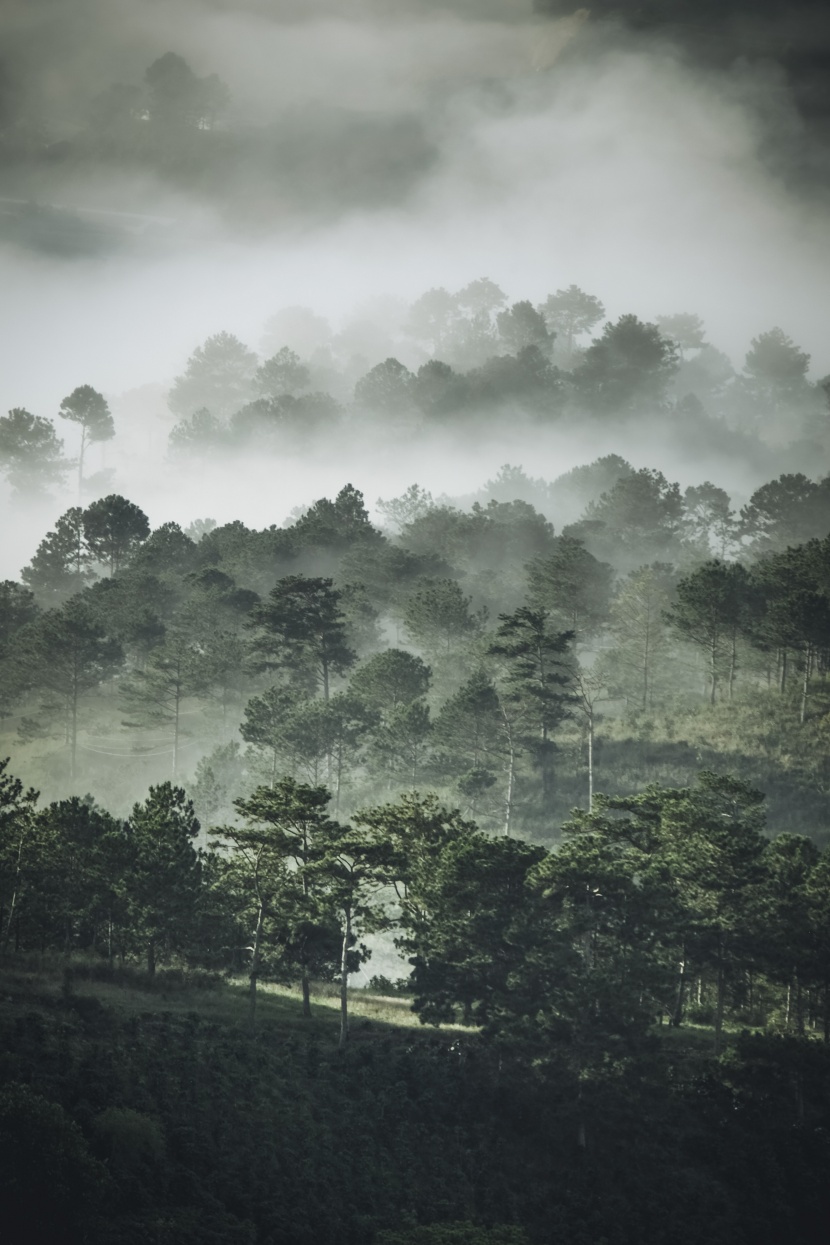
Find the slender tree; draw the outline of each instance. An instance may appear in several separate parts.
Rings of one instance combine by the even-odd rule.
[[[332,675],[347,673],[357,658],[347,643],[344,615],[340,607],[341,593],[333,587],[333,580],[295,575],[281,579],[265,601],[253,608],[249,627],[255,632],[250,646],[256,662],[264,669],[276,669],[286,674],[289,680],[312,691],[319,687],[325,700],[329,698]]]
[[[108,404],[102,395],[88,385],[82,385],[71,392],[60,404],[59,413],[62,417],[80,426],[81,436],[78,463],[78,496],[80,501],[83,488],[83,473],[85,453],[89,444],[111,440],[116,433]]]

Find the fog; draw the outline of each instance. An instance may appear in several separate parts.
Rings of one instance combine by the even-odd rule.
[[[811,355],[813,378],[830,371],[826,316],[830,271],[830,221],[816,180],[787,171],[786,154],[809,143],[780,71],[767,61],[707,70],[666,41],[642,39],[579,13],[552,20],[532,16],[530,3],[328,3],[23,3],[5,5],[2,21],[20,107],[71,153],[49,161],[6,160],[1,175],[5,198],[64,208],[101,237],[100,245],[63,249],[6,236],[0,254],[3,359],[0,410],[21,406],[53,419],[62,396],[86,382],[107,394],[118,433],[98,465],[116,469],[111,486],[144,506],[154,524],[206,515],[258,525],[282,521],[292,508],[352,481],[372,503],[416,480],[436,494],[473,492],[507,460],[547,479],[602,452],[617,452],[689,484],[707,475],[745,496],[763,476],[752,464],[710,462],[702,444],[698,461],[650,428],[614,427],[521,433],[519,424],[466,442],[438,434],[401,454],[396,442],[337,435],[280,460],[189,465],[167,462],[165,391],[199,342],[224,329],[258,350],[267,317],[285,305],[311,306],[339,331],[368,312],[383,346],[382,295],[404,306],[433,285],[455,289],[486,274],[513,299],[539,300],[572,282],[602,298],[610,320],[630,311],[644,319],[688,309],[702,317],[710,339],[739,369],[751,338],[777,324]],[[246,139],[223,186],[113,161],[71,157],[92,101],[113,82],[140,83],[148,64],[172,49],[199,75],[217,74],[231,92],[223,133]],[[53,518],[73,500],[67,495],[28,520],[18,507],[15,546],[2,549],[2,574],[16,575]],[[275,167],[258,164],[251,153],[277,151]],[[56,421],[70,453],[75,431]]]

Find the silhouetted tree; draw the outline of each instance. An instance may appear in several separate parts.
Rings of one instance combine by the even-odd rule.
[[[112,439],[116,433],[108,404],[102,395],[88,385],[82,385],[71,392],[60,404],[59,413],[62,417],[79,425],[81,430],[81,438],[78,462],[78,487],[79,497],[82,491],[84,460],[87,447],[90,443],[101,442]]]

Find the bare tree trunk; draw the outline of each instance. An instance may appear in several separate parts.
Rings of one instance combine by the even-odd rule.
[[[674,1009],[671,1019],[671,1023],[672,1027],[679,1027],[682,1025],[684,1012],[686,984],[686,950],[684,945],[681,952],[682,957],[679,963],[679,968],[677,986]]]
[[[74,680],[71,696],[70,715],[70,777],[73,782],[76,775],[77,739],[78,690],[77,680]]]
[[[343,1051],[348,1039],[348,951],[351,938],[351,907],[345,907],[345,922],[341,950],[340,1014],[341,1018],[338,1050]]]
[[[251,1031],[255,1029],[258,975],[261,961],[261,945],[264,917],[264,905],[260,897],[257,912],[257,917],[252,948],[252,957],[249,978],[249,999],[248,1018]]]
[[[24,839],[24,832],[21,830],[15,864],[15,879],[10,904],[6,928],[3,935],[2,950],[5,951],[8,945],[15,916],[16,907],[19,894],[22,876],[21,862]]]
[[[511,725],[508,717],[500,700],[499,707],[504,725],[508,748],[508,779],[505,800],[505,809],[503,831],[505,836],[510,837],[513,803],[513,797],[515,778],[515,764],[516,760]]]
[[[589,707],[588,718],[588,800],[589,807],[587,811],[592,812],[593,803],[594,785],[593,749],[594,743],[594,721],[592,708]]]
[[[812,646],[808,643],[806,648],[804,662],[804,671],[802,685],[800,712],[800,723],[802,726],[805,722],[810,671],[812,659]]]
[[[505,803],[504,835],[509,837],[511,832],[511,826],[513,802],[513,795],[515,776],[515,753],[511,743],[509,752],[508,781]]]
[[[725,972],[721,953],[718,963],[716,1008],[714,1042],[714,1052],[716,1056],[720,1055],[722,1048],[722,1038],[725,1001]]]
[[[78,503],[81,504],[83,483],[83,473],[84,457],[86,446],[86,426],[82,424],[82,431],[81,440],[78,463]]]
[[[179,740],[180,730],[180,715],[181,693],[180,684],[177,684],[174,695],[174,732],[173,743],[172,776],[173,782],[176,781],[178,770]]]

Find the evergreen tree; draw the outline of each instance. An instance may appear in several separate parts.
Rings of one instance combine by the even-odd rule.
[[[58,519],[54,529],[40,543],[29,565],[22,570],[21,579],[44,605],[58,604],[74,593],[79,591],[92,576],[89,566],[92,556],[85,539],[83,517],[84,511],[79,507],[72,507]]]
[[[503,659],[501,675],[496,681],[508,744],[509,770],[504,832],[509,835],[513,809],[516,765],[521,747],[529,749],[542,776],[543,801],[546,807],[552,794],[553,774],[553,731],[566,718],[571,700],[569,667],[562,661],[573,638],[573,633],[555,631],[551,628],[547,611],[521,606],[511,614],[499,616],[500,625],[488,650],[491,655]]]
[[[192,935],[200,896],[202,860],[193,843],[200,829],[191,803],[183,789],[166,782],[160,786],[152,787],[146,800],[134,806],[127,823],[127,830],[131,853],[131,866],[126,881],[132,938],[146,948],[148,974],[154,974],[159,953],[166,958],[187,949]]]
[[[78,462],[78,494],[80,499],[83,488],[83,471],[85,454],[89,444],[111,440],[116,433],[108,404],[102,395],[88,385],[82,385],[71,392],[60,404],[59,414],[64,418],[80,425],[81,437]]]
[[[698,647],[705,656],[710,688],[710,704],[715,704],[719,683],[724,671],[731,700],[737,667],[737,639],[748,624],[750,608],[750,584],[748,572],[740,563],[725,564],[714,559],[689,576],[683,578],[677,583],[675,604],[664,616],[683,639]]]
[[[58,439],[52,421],[32,415],[22,408],[14,408],[0,420],[0,468],[20,496],[37,495],[51,484],[62,484],[71,464],[63,455],[63,443]]]
[[[549,556],[533,561],[528,568],[528,600],[534,608],[548,612],[557,625],[573,632],[576,640],[583,642],[596,634],[601,628],[607,617],[613,572],[611,566],[600,562],[586,549],[581,541],[564,534],[556,539],[554,550]]]
[[[92,503],[83,513],[82,521],[86,546],[95,559],[108,565],[110,577],[115,576],[128,558],[150,534],[149,520],[139,507],[118,495],[112,494]]]
[[[73,597],[59,609],[48,610],[19,634],[18,649],[32,685],[49,697],[42,707],[49,713],[56,707],[63,718],[65,741],[69,751],[71,780],[76,777],[79,713],[84,696],[114,674],[124,660],[120,643],[107,635],[88,603],[81,598]]]
[[[250,645],[255,659],[263,669],[275,668],[285,673],[290,681],[310,691],[319,686],[325,700],[329,699],[331,678],[336,674],[343,674],[356,662],[355,654],[347,644],[344,615],[340,605],[342,594],[334,588],[332,580],[294,575],[281,579],[266,600],[252,609],[250,626],[256,633]]]
[[[269,788],[259,787],[248,798],[237,800],[235,806],[245,823],[240,827],[222,827],[219,832],[243,852],[246,869],[255,877],[256,913],[250,976],[251,1013],[253,1017],[266,921],[269,911],[269,900],[262,877],[271,878],[272,894],[289,889],[291,898],[285,902],[290,928],[285,938],[286,946],[290,944],[301,981],[304,1015],[310,1016],[310,979],[321,934],[325,934],[327,919],[312,873],[312,867],[322,859],[328,839],[335,831],[326,811],[331,796],[324,787],[313,787],[285,777]]]
[[[143,669],[135,669],[122,681],[120,690],[124,706],[130,717],[122,724],[132,728],[163,727],[170,735],[172,762],[171,769],[174,782],[179,772],[179,757],[183,732],[182,719],[184,702],[190,697],[203,693],[205,685],[205,669],[199,652],[190,635],[178,627],[168,631],[165,642],[152,650]]]

